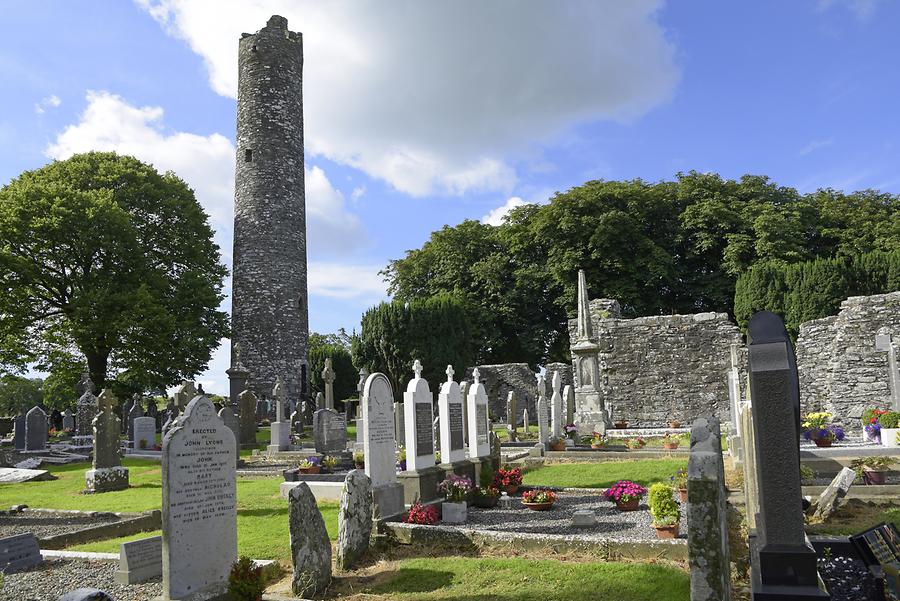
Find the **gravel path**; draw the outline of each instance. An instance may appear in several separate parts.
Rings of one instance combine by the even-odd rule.
[[[63,593],[80,588],[95,588],[105,591],[117,601],[147,601],[162,594],[162,587],[160,579],[144,583],[131,585],[122,585],[114,583],[113,575],[118,564],[112,561],[96,561],[52,558],[29,571],[5,575],[3,588],[0,592],[0,598],[19,601],[56,601]]]
[[[651,526],[651,517],[646,504],[642,504],[639,510],[630,512],[619,512],[612,502],[605,500],[600,494],[562,493],[550,511],[534,511],[521,505],[521,497],[513,496],[513,508],[506,510],[498,508],[489,509],[469,508],[467,523],[462,527],[504,532],[514,532],[534,534],[575,536],[584,540],[657,540],[656,530]],[[599,520],[596,526],[576,528],[570,525],[575,510],[592,510]],[[680,538],[686,538],[686,516],[682,507],[681,532]]]
[[[110,514],[99,514],[95,516],[48,513],[24,512],[16,514],[0,516],[0,538],[31,532],[38,538],[44,538],[83,529],[94,526],[119,521],[120,517]]]

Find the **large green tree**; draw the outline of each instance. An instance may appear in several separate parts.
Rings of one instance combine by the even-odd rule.
[[[134,158],[110,153],[91,152],[48,164],[37,170],[25,172],[0,190],[0,365],[7,370],[22,369],[30,364],[47,365],[56,351],[74,349],[83,357],[98,388],[114,377],[126,388],[159,388],[193,376],[207,367],[211,352],[228,333],[227,315],[218,310],[226,272],[207,217],[190,188],[172,172],[163,174]]]
[[[900,247],[900,196],[869,191],[847,194],[828,189],[806,194],[777,184],[763,176],[747,175],[733,181],[710,173],[678,174],[674,181],[592,181],[553,196],[548,204],[516,207],[498,228],[472,221],[435,231],[423,246],[390,263],[384,272],[395,299],[410,301],[448,292],[464,299],[476,344],[478,362],[526,361],[534,365],[567,358],[567,319],[575,313],[577,270],[585,269],[591,296],[618,298],[626,316],[715,311],[732,313],[736,278],[758,263],[786,265],[822,257],[851,256],[874,250],[890,251]]]
[[[18,414],[21,409],[28,410],[43,401],[43,381],[39,378],[27,378],[15,375],[8,374],[0,377],[0,415],[12,416]]]

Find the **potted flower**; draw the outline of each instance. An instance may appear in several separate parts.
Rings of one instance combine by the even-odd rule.
[[[566,438],[559,436],[553,436],[548,440],[548,444],[551,451],[564,451],[566,448]]]
[[[397,467],[398,471],[406,471],[406,450],[403,445],[399,445],[397,453]]]
[[[353,459],[356,469],[365,469],[365,457],[364,452],[360,451],[353,452]]]
[[[652,485],[649,491],[648,504],[652,518],[653,525],[657,532],[657,537],[661,539],[677,538],[679,533],[680,509],[674,498],[674,491],[672,487],[661,482]]]
[[[626,448],[633,450],[639,450],[645,447],[647,443],[643,437],[637,436],[639,437],[630,438],[626,440]]]
[[[880,417],[890,412],[886,410],[875,408],[865,409],[862,415],[861,422],[864,428],[864,432],[867,440],[876,444],[881,444],[881,428]]]
[[[606,435],[594,431],[591,440],[591,449],[601,449],[606,447],[608,443],[608,439]]]
[[[671,479],[673,486],[678,490],[680,501],[683,503],[687,502],[687,491],[688,481],[686,468],[680,468]]]
[[[318,457],[313,456],[299,462],[298,469],[302,474],[318,474],[321,472],[321,468]]]
[[[893,458],[888,456],[868,456],[855,459],[851,462],[850,467],[855,470],[858,476],[863,480],[866,485],[879,485],[885,483],[885,476],[893,462]]]
[[[549,510],[557,499],[557,495],[553,491],[546,489],[535,489],[524,492],[522,496],[522,504],[534,511],[544,511]]]
[[[563,429],[565,434],[568,438],[574,442],[576,441],[578,430],[577,426],[574,424],[566,424]]]
[[[423,505],[417,501],[412,505],[404,519],[405,523],[425,525],[432,525],[438,522],[438,513],[437,508],[433,505]]]
[[[495,507],[499,501],[500,495],[499,489],[493,486],[484,487],[480,486],[474,488],[473,493],[472,501],[475,506],[480,508],[487,509]]]
[[[813,412],[806,415],[802,424],[804,431],[804,439],[811,440],[819,447],[830,447],[835,440],[840,441],[844,439],[844,432],[841,427],[831,423],[832,414],[828,412]]]
[[[500,490],[510,495],[515,494],[518,490],[522,483],[522,475],[521,470],[517,468],[509,469],[499,468],[494,477],[494,486]]]
[[[321,467],[323,472],[328,473],[333,473],[335,468],[338,464],[338,458],[330,456],[324,456],[321,461]]]
[[[468,477],[452,474],[439,484],[438,488],[438,492],[444,495],[445,500],[442,504],[442,521],[446,523],[455,524],[465,523],[467,518],[467,501],[473,490],[473,486],[472,482]]]
[[[879,416],[878,420],[880,424],[881,432],[881,445],[888,447],[896,447],[900,446],[900,412],[894,411],[888,411]]]
[[[666,433],[663,438],[662,443],[663,448],[669,450],[674,450],[678,448],[680,444],[681,440],[678,436],[670,433]]]
[[[604,497],[614,502],[620,511],[633,511],[638,509],[641,499],[647,492],[646,488],[634,482],[626,480],[622,480],[617,482],[603,493]]]

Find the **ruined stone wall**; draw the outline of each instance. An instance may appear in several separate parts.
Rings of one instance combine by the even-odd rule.
[[[535,404],[537,396],[537,383],[535,374],[527,363],[511,363],[507,364],[479,365],[480,381],[484,385],[489,401],[489,413],[493,418],[507,420],[506,409],[506,401],[509,391],[515,391],[517,398],[517,409],[516,424],[522,424],[522,410],[527,409],[532,423],[536,423],[536,414]],[[468,368],[463,379],[472,382],[473,368]],[[549,381],[547,385],[549,391]]]
[[[842,302],[838,315],[802,323],[797,342],[797,359],[800,382],[802,411],[826,410],[831,412],[847,426],[857,429],[860,425],[858,420],[864,408],[874,406],[890,407],[887,353],[875,350],[875,337],[879,328],[886,327],[896,336],[900,333],[900,291],[887,294],[849,298]]]
[[[703,313],[691,315],[652,316],[621,320],[613,309],[618,305],[607,299],[596,299],[590,303],[594,333],[599,345],[601,393],[615,421],[624,420],[635,426],[660,426],[675,418],[687,425],[700,416],[717,416],[723,421],[731,421],[726,373],[730,366],[730,346],[736,343],[740,345],[741,365],[746,366],[746,353],[741,332],[725,313]],[[570,338],[576,340],[577,321],[569,320]],[[745,381],[746,368],[742,367],[741,383]]]

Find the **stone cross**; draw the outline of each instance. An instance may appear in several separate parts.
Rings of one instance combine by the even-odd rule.
[[[445,372],[447,376],[447,382],[454,382],[453,377],[455,373],[453,369],[452,365],[448,365],[446,370]]]
[[[100,411],[93,421],[93,451],[92,468],[85,473],[86,490],[90,492],[103,492],[127,489],[129,484],[128,469],[121,466],[119,437],[121,430],[120,420],[114,409],[118,401],[109,389],[104,389],[98,399]]]
[[[332,366],[332,362],[331,358],[325,358],[325,366],[321,374],[324,382],[325,392],[325,408],[334,410],[334,402],[333,383],[335,379],[335,373]]]
[[[473,376],[474,384],[477,384],[476,385],[480,383],[480,372],[478,368],[476,367],[473,371]]]
[[[898,343],[889,332],[887,328],[880,328],[876,336],[876,350],[887,353],[890,391],[892,409],[895,411],[900,411],[900,366],[898,366]]]
[[[276,380],[276,384],[273,390],[273,395],[275,398],[275,420],[270,424],[271,428],[271,439],[270,444],[267,448],[268,452],[283,451],[288,450],[290,443],[290,422],[283,421],[286,390],[286,386],[283,378],[280,374]]]
[[[276,384],[273,390],[273,396],[276,401],[276,421],[281,421],[284,414],[284,404],[286,392],[286,387],[282,376],[280,374],[276,379]]]
[[[419,359],[416,359],[413,364],[414,379],[418,379],[421,378],[421,374],[423,369],[423,367]]]

